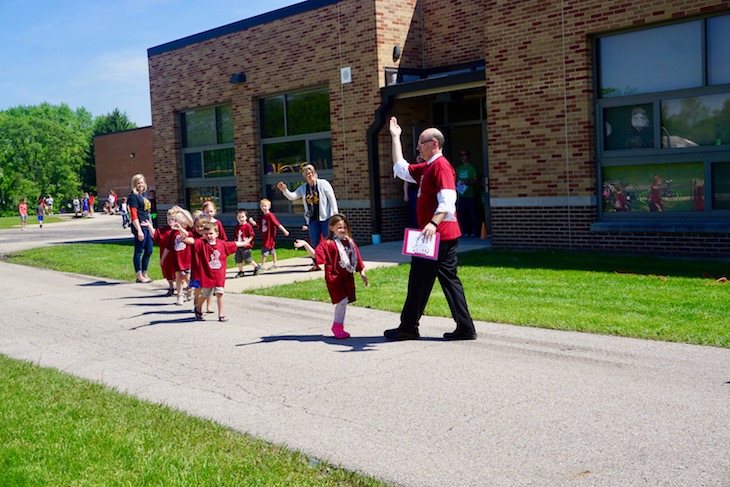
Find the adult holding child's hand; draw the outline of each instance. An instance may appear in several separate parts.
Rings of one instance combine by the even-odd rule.
[[[309,234],[311,247],[315,248],[323,237],[328,231],[330,217],[339,212],[334,191],[330,183],[326,180],[319,178],[315,168],[310,164],[305,164],[301,171],[306,183],[300,186],[293,192],[289,191],[285,183],[279,182],[276,186],[289,201],[301,199],[303,203],[305,215],[304,215]],[[315,261],[310,271],[321,270]]]

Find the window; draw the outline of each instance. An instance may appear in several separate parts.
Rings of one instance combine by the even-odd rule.
[[[730,14],[601,37],[596,40],[598,74],[596,78],[596,126],[601,127],[597,143],[600,190],[600,213],[603,220],[641,220],[665,221],[672,219],[707,220],[730,220],[730,182],[727,162],[730,158]],[[706,188],[705,179],[712,182]]]
[[[330,128],[330,115],[329,94],[327,88],[321,88],[264,98],[259,101],[262,161],[264,177],[264,193],[272,202],[272,211],[280,213],[297,213],[301,210],[292,207],[302,204],[298,202],[289,202],[275,186],[280,181],[284,181],[292,191],[304,182],[299,169],[305,164],[313,164],[322,178],[331,179],[332,173],[332,152]]]
[[[235,171],[235,153],[233,145],[233,126],[232,107],[228,105],[186,111],[180,113],[184,183],[187,208],[199,208],[205,200],[210,200],[215,203],[220,213],[235,213],[237,206]]]

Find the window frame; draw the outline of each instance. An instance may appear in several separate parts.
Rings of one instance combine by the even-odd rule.
[[[328,102],[331,98],[329,86],[316,86],[304,89],[263,96],[259,97],[257,101],[259,116],[260,167],[262,178],[262,193],[272,201],[272,211],[278,215],[288,219],[294,219],[303,213],[301,200],[291,201],[279,198],[280,193],[276,188],[276,184],[280,181],[284,182],[292,191],[305,182],[299,168],[304,164],[311,163],[315,165],[319,177],[332,181],[333,176],[333,167],[325,168],[319,167],[312,159],[312,150],[311,143],[320,140],[330,140],[330,165],[334,166],[334,158],[332,154],[332,135],[331,104],[328,111],[330,130],[290,135],[288,134],[289,126],[288,111],[290,106],[286,101],[286,96],[310,92],[321,91],[327,94]],[[266,145],[288,142],[304,142],[305,160],[300,162],[297,168],[295,164],[289,164],[291,171],[281,172],[267,172]],[[266,101],[283,96],[284,136],[264,137],[264,127],[265,121],[264,104]]]
[[[229,194],[230,188],[234,188],[237,201],[236,167],[236,157],[233,139],[233,134],[231,134],[231,142],[220,143],[223,138],[220,108],[231,108],[231,125],[233,125],[232,104],[219,104],[221,105],[210,106],[180,111],[178,115],[180,124],[181,160],[182,188],[186,208],[193,208],[197,203],[193,204],[189,199],[189,190],[197,188],[214,188],[212,199],[216,205],[220,214],[230,215],[235,214],[236,208],[230,208],[224,202],[225,194]],[[200,110],[213,108],[216,137],[216,144],[186,147],[186,136],[185,113],[195,110]],[[206,152],[231,149],[233,156],[231,176],[215,177],[206,177],[205,163]],[[200,154],[201,177],[189,177],[187,173],[186,154]]]
[[[702,86],[668,91],[605,97],[601,99],[600,44],[601,39],[626,33],[663,27],[667,24],[608,33],[594,37],[593,42],[594,62],[594,89],[596,168],[598,220],[604,222],[641,222],[663,224],[674,222],[730,222],[730,210],[713,208],[712,168],[714,164],[730,162],[730,141],[722,146],[662,147],[662,100],[696,97],[717,94],[730,94],[730,84],[708,85],[708,57],[709,53],[707,25],[708,19],[729,14],[691,18],[673,23],[702,21],[702,44],[701,48]],[[603,175],[604,169],[613,167],[660,166],[670,166],[674,164],[686,164],[691,162],[703,163],[704,191],[704,211],[640,212],[614,212],[605,210],[603,201],[604,185]],[[606,149],[606,109],[637,106],[651,104],[653,121],[651,128],[654,144],[651,148],[632,148]]]

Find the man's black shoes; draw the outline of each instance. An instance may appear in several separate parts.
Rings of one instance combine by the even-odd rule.
[[[412,340],[417,340],[420,336],[418,330],[410,330],[404,329],[399,327],[399,328],[390,329],[385,331],[384,334],[385,338],[395,341]]]
[[[444,333],[443,338],[450,341],[461,340],[474,340],[478,337],[475,331],[470,332],[466,332],[459,330],[455,330],[457,331]]]

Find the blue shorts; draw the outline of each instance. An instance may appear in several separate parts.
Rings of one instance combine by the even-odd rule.
[[[200,280],[196,279],[191,279],[190,283],[189,283],[188,287],[193,288],[199,288],[201,287],[201,283]]]

